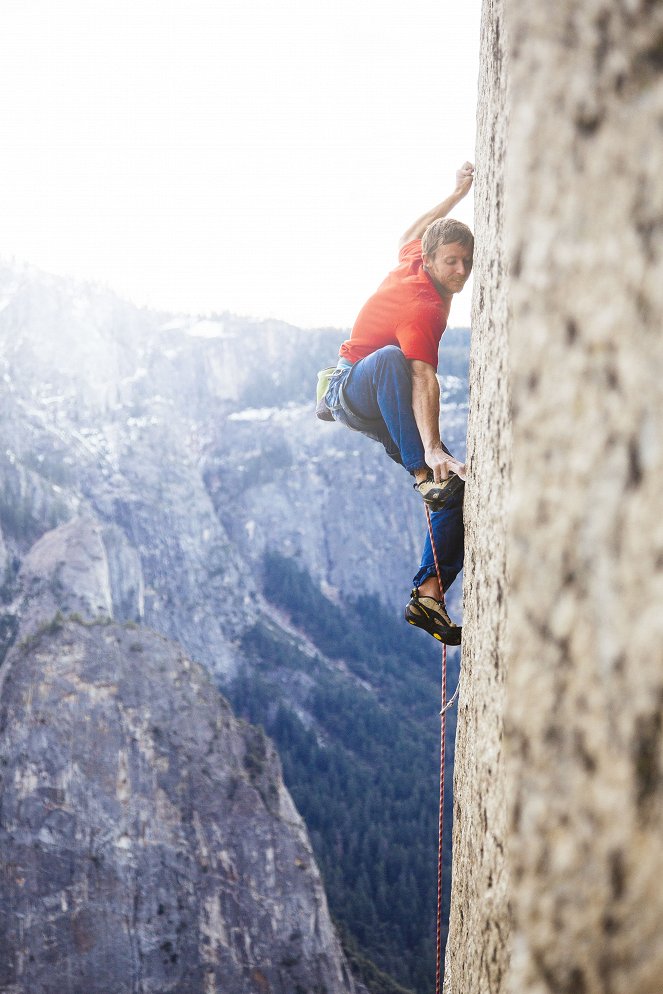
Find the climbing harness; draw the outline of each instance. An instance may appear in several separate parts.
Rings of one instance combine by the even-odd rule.
[[[450,700],[446,700],[447,688],[447,645],[442,643],[440,734],[440,770],[439,793],[438,850],[437,920],[436,955],[436,994],[441,994],[442,938],[442,887],[443,865],[444,820],[445,762],[446,714],[456,701],[459,690],[460,680]],[[425,504],[425,510],[437,577],[442,595],[443,591],[441,576],[433,534],[432,523],[429,508]]]

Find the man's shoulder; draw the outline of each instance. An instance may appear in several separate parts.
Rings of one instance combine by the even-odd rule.
[[[400,246],[399,255],[399,262],[404,262],[414,260],[422,257],[422,243],[420,238],[415,238],[406,242]]]

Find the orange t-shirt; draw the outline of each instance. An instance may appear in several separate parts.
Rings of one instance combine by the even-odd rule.
[[[423,267],[420,238],[404,244],[399,253],[399,264],[387,277],[362,308],[351,331],[351,337],[341,345],[339,356],[354,363],[385,346],[394,345],[400,347],[406,358],[427,362],[437,370],[439,342],[446,327],[451,301],[441,297]]]

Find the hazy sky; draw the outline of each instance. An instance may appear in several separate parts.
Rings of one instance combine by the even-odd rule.
[[[299,325],[350,325],[363,302],[395,262],[399,237],[412,221],[452,190],[456,166],[474,155],[480,0],[411,0],[394,4],[369,0],[213,0],[4,0],[0,49],[0,87],[3,124],[2,182],[0,186],[0,253],[52,270],[102,282],[138,303],[199,313],[215,310],[281,318]],[[468,322],[470,288],[452,304],[451,325]],[[452,213],[472,224],[470,197]]]

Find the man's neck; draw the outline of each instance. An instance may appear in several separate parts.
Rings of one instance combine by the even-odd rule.
[[[450,291],[443,287],[432,275],[426,265],[423,265],[424,271],[435,288],[440,297],[445,300],[450,300],[453,295],[453,291]]]

